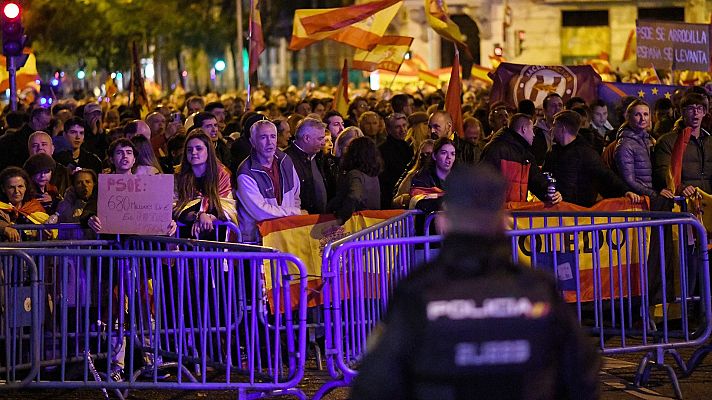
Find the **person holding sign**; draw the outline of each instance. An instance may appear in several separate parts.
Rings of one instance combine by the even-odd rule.
[[[174,218],[191,226],[191,235],[197,237],[214,230],[214,222],[220,220],[237,221],[237,215],[233,198],[229,171],[225,166],[218,162],[210,137],[198,127],[188,135],[185,144],[182,159],[176,181],[176,201],[173,211]]]
[[[111,143],[107,152],[112,166],[113,174],[122,175],[133,175],[133,171],[136,161],[135,155],[136,153],[136,148],[130,140],[124,138],[120,138]],[[100,233],[103,227],[101,219],[97,214],[97,200],[94,196],[85,207],[81,218],[95,233]],[[169,236],[173,236],[177,228],[176,222],[172,219],[165,232]]]

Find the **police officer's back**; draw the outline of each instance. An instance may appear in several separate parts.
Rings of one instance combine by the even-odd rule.
[[[553,279],[541,273],[513,264],[504,235],[503,206],[506,182],[490,167],[478,166],[453,171],[446,184],[445,213],[437,222],[447,234],[440,253],[435,261],[422,267],[399,285],[376,345],[365,357],[352,391],[352,399],[555,399],[563,398],[580,399],[597,398],[599,360],[592,344],[582,336],[575,318],[556,292]]]

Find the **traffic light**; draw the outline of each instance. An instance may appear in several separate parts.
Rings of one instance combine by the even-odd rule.
[[[2,34],[3,54],[7,57],[14,57],[22,55],[25,40],[24,37],[24,29],[22,25],[22,10],[19,4],[14,1],[7,1],[2,6]]]

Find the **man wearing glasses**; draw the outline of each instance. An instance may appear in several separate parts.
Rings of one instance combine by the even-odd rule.
[[[654,159],[654,176],[658,179],[658,183],[663,186],[666,182],[666,176],[670,170],[672,153],[679,135],[683,135],[680,145],[684,146],[681,168],[681,182],[676,194],[680,194],[686,197],[694,195],[697,187],[707,193],[712,193],[712,139],[709,132],[702,128],[702,121],[708,110],[708,99],[703,95],[696,93],[688,93],[681,99],[680,108],[683,116],[670,133],[663,135],[655,146]]]

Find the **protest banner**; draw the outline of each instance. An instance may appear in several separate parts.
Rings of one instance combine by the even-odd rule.
[[[709,58],[710,52],[709,33],[709,24],[694,24],[674,22],[645,20],[637,20],[637,66],[642,67],[648,67],[652,65],[658,69],[704,71],[709,71]]]
[[[142,234],[146,235],[165,234],[172,218],[172,211],[174,180],[174,175],[133,175],[101,174],[99,177],[97,214],[101,221],[102,229],[100,233],[121,234]]]
[[[555,66],[525,65],[502,62],[490,76],[493,82],[490,98],[490,104],[501,101],[516,109],[520,100],[528,99],[534,102],[537,107],[541,107],[544,99],[549,93],[555,92],[559,94],[565,102],[572,97],[576,96],[581,97],[587,102],[591,102],[597,98],[596,89],[601,82],[601,78],[591,66],[567,66],[561,65]]]

